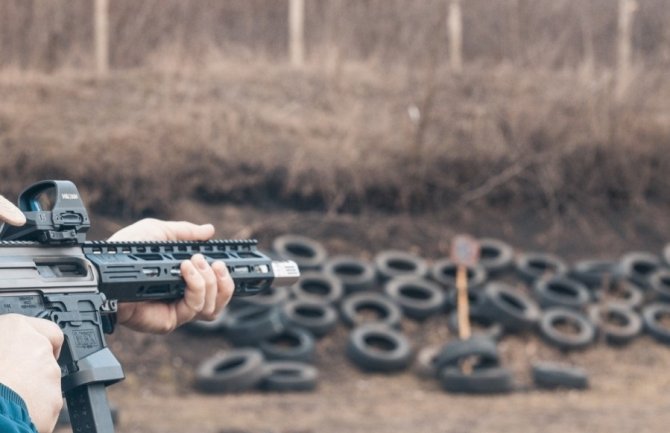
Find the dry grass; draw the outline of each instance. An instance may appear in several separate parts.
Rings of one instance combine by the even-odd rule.
[[[670,85],[663,74],[647,71],[623,104],[615,104],[611,96],[612,81],[605,73],[596,80],[580,81],[577,71],[519,70],[508,66],[492,68],[473,66],[460,78],[442,69],[405,70],[346,63],[335,68],[313,67],[300,72],[264,62],[240,63],[220,62],[196,71],[181,67],[174,71],[121,71],[104,80],[68,73],[51,76],[4,73],[0,78],[0,165],[4,193],[15,193],[30,181],[42,178],[70,178],[79,183],[94,210],[131,217],[150,214],[168,215],[173,197],[192,196],[207,202],[240,202],[334,211],[359,211],[368,208],[415,211],[484,204],[501,208],[523,205],[559,213],[574,208],[642,207],[646,202],[661,203],[670,193],[668,146],[670,142]],[[409,106],[417,106],[422,118],[414,123],[407,114]]]

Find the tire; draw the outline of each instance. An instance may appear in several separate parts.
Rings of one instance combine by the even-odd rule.
[[[209,335],[213,334],[222,333],[224,328],[224,317],[229,312],[225,308],[215,319],[211,321],[199,320],[188,322],[182,325],[181,329],[190,333],[198,335]]]
[[[344,294],[344,288],[341,281],[337,277],[319,272],[306,272],[295,285],[291,286],[291,291],[295,298],[308,300],[330,304],[335,304],[340,301]]]
[[[638,286],[631,282],[623,279],[612,282],[612,285],[607,292],[601,294],[605,301],[626,305],[631,308],[636,310],[640,308],[644,302],[644,292]]]
[[[568,273],[571,278],[580,282],[591,289],[597,290],[603,287],[608,279],[611,280],[616,273],[617,263],[609,260],[584,260],[576,263]]]
[[[281,319],[279,307],[274,307],[268,308],[264,307],[247,305],[232,310],[224,317],[223,326],[225,335],[234,345],[239,346],[254,345],[264,339],[272,337],[281,333],[284,328],[284,324]]]
[[[337,256],[327,261],[323,267],[323,272],[328,275],[332,275],[341,281],[347,294],[371,290],[375,287],[375,283],[376,277],[373,265],[363,260],[348,256]]]
[[[398,305],[406,317],[417,320],[424,320],[429,317],[440,312],[444,309],[445,301],[445,296],[440,286],[421,277],[415,276],[402,276],[391,279],[387,282],[384,288],[386,295]]]
[[[626,305],[620,304],[610,303],[605,305],[593,307],[590,311],[589,317],[596,327],[598,331],[605,339],[608,344],[619,346],[628,344],[640,334],[643,326],[641,317],[636,312]]]
[[[652,292],[657,301],[663,302],[670,303],[670,270],[664,269],[654,272],[649,278],[649,282]]]
[[[471,309],[470,316],[471,327],[473,328],[473,336],[489,338],[496,341],[500,340],[504,334],[504,330],[502,325],[484,316],[480,313],[474,313]],[[455,336],[459,336],[459,330],[458,315],[457,311],[454,311],[449,314],[447,325],[450,332]],[[481,330],[476,329],[481,327]]]
[[[477,364],[481,366],[497,366],[500,360],[496,341],[486,337],[478,336],[474,336],[465,340],[451,340],[442,347],[437,355],[434,364],[438,372],[447,367],[458,367],[462,364],[464,360],[471,358],[477,358]]]
[[[240,307],[248,305],[254,306],[265,307],[267,308],[281,305],[289,299],[290,291],[289,287],[275,287],[273,286],[256,295],[239,297],[236,302]]]
[[[457,270],[456,264],[449,259],[441,259],[433,264],[430,271],[432,279],[448,289],[455,287]],[[482,266],[478,265],[473,267],[471,266],[467,267],[467,272],[468,290],[475,290],[483,286],[487,278],[486,270]]]
[[[402,314],[400,309],[394,302],[384,295],[377,293],[359,293],[345,297],[341,304],[341,317],[346,324],[352,327],[358,326],[369,323],[377,323],[396,328],[400,326]],[[374,312],[376,318],[368,318],[365,311]]]
[[[269,391],[283,392],[312,391],[317,387],[318,377],[318,372],[317,368],[311,365],[299,362],[287,361],[273,361],[266,364],[264,370],[264,376],[259,387],[264,390]]]
[[[425,379],[433,379],[437,377],[437,370],[435,362],[436,362],[437,356],[441,348],[438,344],[433,346],[423,347],[418,353],[416,357],[414,370],[419,377]]]
[[[550,362],[536,362],[531,365],[531,371],[534,383],[537,387],[545,389],[572,389],[583,390],[589,388],[589,381],[587,373],[583,369]]]
[[[518,274],[521,279],[528,283],[532,283],[541,278],[553,275],[562,275],[566,273],[568,269],[564,261],[557,256],[550,254],[534,252],[520,254],[516,259],[515,266]]]
[[[619,276],[631,281],[641,288],[646,290],[650,288],[649,278],[652,274],[660,269],[662,265],[661,261],[656,255],[645,252],[631,252],[622,257],[618,265],[617,271]]]
[[[314,338],[309,331],[299,328],[287,328],[281,333],[273,337],[264,340],[259,343],[259,348],[263,354],[265,359],[275,361],[275,360],[301,362],[312,362],[314,357],[315,349],[315,343]]]
[[[500,240],[489,238],[479,239],[480,249],[480,265],[486,270],[489,277],[499,276],[513,267],[514,255],[513,248],[508,244]]]
[[[373,324],[367,324],[354,329],[349,336],[347,347],[347,355],[351,361],[364,371],[381,372],[395,372],[406,369],[412,360],[412,349],[409,340],[399,332],[383,325]]]
[[[293,260],[298,266],[301,271],[306,270],[315,270],[320,268],[327,259],[327,253],[324,247],[319,242],[304,236],[290,234],[277,237],[273,242],[273,250],[281,257],[288,260]]]
[[[664,263],[668,266],[670,266],[670,243],[666,245],[663,250],[662,255]]]
[[[281,316],[285,327],[295,327],[305,329],[318,338],[322,337],[331,332],[337,325],[338,318],[337,311],[331,306],[324,303],[302,299],[295,299],[284,304],[281,309]]]
[[[534,287],[534,292],[540,306],[544,309],[554,307],[563,307],[581,311],[587,307],[591,299],[591,295],[588,289],[579,282],[563,276],[555,276],[547,279],[540,279],[535,282]]]
[[[539,319],[540,315],[540,311],[537,305],[533,300],[507,284],[498,282],[488,283],[484,291],[484,298],[480,309],[481,315],[493,321],[500,323],[506,330],[514,332],[520,332],[528,330],[534,327]]]
[[[204,361],[197,369],[195,379],[195,387],[203,392],[214,393],[240,392],[252,389],[261,382],[265,374],[263,357],[260,351],[253,349],[237,349],[218,354]]]
[[[670,317],[670,304],[659,303],[655,303],[646,306],[643,308],[642,315],[643,321],[646,329],[649,334],[658,341],[666,345],[670,345],[670,326],[664,326],[661,322],[661,317],[666,316]]]
[[[581,314],[573,310],[557,307],[546,310],[543,314],[540,320],[540,333],[546,342],[562,350],[576,350],[585,348],[593,343],[595,336],[595,329],[593,324],[585,317]],[[562,323],[568,323],[578,329],[576,333],[569,333],[558,328]]]
[[[468,290],[468,301],[470,313],[472,315],[476,315],[481,316],[481,307],[484,301],[484,290],[481,288],[474,290]],[[454,286],[453,290],[447,292],[445,304],[447,312],[449,312],[457,310],[458,302],[458,292]]]
[[[500,367],[495,367],[475,368],[471,374],[465,374],[457,367],[450,367],[442,369],[438,374],[440,382],[444,390],[451,393],[476,394],[504,394],[512,392],[514,389],[513,379],[511,373],[507,369]]]
[[[399,276],[408,276],[423,277],[427,275],[428,271],[428,265],[424,259],[414,254],[402,251],[394,250],[387,250],[381,252],[375,256],[374,263],[378,278],[382,283]]]

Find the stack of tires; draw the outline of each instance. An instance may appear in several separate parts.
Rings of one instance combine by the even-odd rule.
[[[207,392],[233,392],[255,389],[274,391],[303,391],[316,389],[318,374],[314,364],[317,341],[333,332],[340,322],[349,328],[345,349],[348,359],[362,371],[390,373],[406,370],[413,361],[420,376],[436,378],[448,392],[489,393],[509,392],[515,388],[512,374],[501,364],[496,343],[510,334],[538,334],[546,343],[563,351],[582,350],[601,340],[617,346],[628,344],[645,330],[660,342],[670,344],[670,326],[665,322],[670,315],[670,245],[664,252],[663,259],[648,253],[628,253],[618,261],[584,260],[571,266],[555,255],[537,252],[517,252],[509,245],[497,239],[480,239],[481,257],[479,264],[467,269],[470,320],[477,332],[470,340],[453,340],[441,345],[416,349],[402,329],[405,321],[421,323],[434,316],[448,316],[448,327],[453,336],[459,335],[456,307],[456,265],[444,257],[431,263],[414,253],[396,250],[381,251],[369,261],[346,255],[330,256],[319,242],[302,236],[286,235],[275,239],[273,248],[275,255],[296,261],[301,270],[302,278],[292,287],[276,287],[254,297],[234,299],[215,322],[198,322],[188,325],[192,332],[222,334],[233,347],[205,361],[196,372],[196,387]],[[560,387],[583,388],[589,384],[586,373],[579,368],[537,361],[532,367],[532,375],[537,386],[545,388]]]

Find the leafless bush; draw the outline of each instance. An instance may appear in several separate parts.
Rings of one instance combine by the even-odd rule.
[[[439,66],[433,73],[432,84],[427,89],[426,74],[346,64],[337,76],[329,76],[320,68],[309,68],[301,72],[264,63],[231,63],[195,72],[128,72],[100,81],[76,75],[0,79],[0,91],[4,96],[0,109],[0,166],[3,193],[16,193],[33,179],[67,177],[79,183],[94,210],[128,216],[169,215],[174,197],[191,196],[209,203],[234,202],[353,212],[369,209],[416,211],[485,205],[499,208],[527,206],[561,212],[572,209],[642,208],[648,202],[662,203],[670,193],[669,121],[666,110],[670,87],[662,74],[646,73],[647,80],[636,83],[624,105],[611,100],[611,80],[580,83],[573,73],[529,70],[520,75],[516,68],[502,66],[487,71],[476,68],[457,78]],[[419,126],[409,118],[408,106],[419,107],[424,120]],[[417,148],[417,127],[422,129]]]

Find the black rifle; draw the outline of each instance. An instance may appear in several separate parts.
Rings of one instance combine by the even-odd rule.
[[[28,223],[21,227],[4,226],[0,232],[0,314],[14,313],[51,320],[62,328],[65,340],[58,362],[62,371],[62,390],[65,396],[74,433],[113,433],[114,429],[107,399],[105,387],[124,379],[121,365],[106,345],[104,334],[113,332],[118,302],[167,301],[183,297],[185,285],[180,273],[180,263],[199,252],[211,263],[216,260],[224,260],[235,284],[234,297],[260,293],[272,285],[283,286],[293,284],[299,277],[298,267],[292,261],[274,261],[259,251],[254,240],[230,240],[151,242],[120,242],[86,241],[86,233],[90,226],[88,215],[75,185],[68,181],[43,181],[33,185],[20,194],[18,205],[25,215]]]

